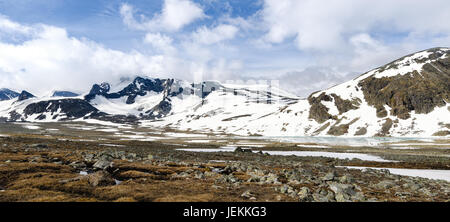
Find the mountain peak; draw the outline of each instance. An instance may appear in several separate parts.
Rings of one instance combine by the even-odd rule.
[[[19,96],[18,97],[18,101],[20,101],[27,100],[27,99],[35,97],[34,95],[24,90],[23,90]]]
[[[76,97],[80,95],[69,91],[54,91],[52,95],[52,97]]]
[[[13,99],[14,98],[18,97],[20,94],[16,92],[6,88],[1,88],[0,91],[0,101]]]

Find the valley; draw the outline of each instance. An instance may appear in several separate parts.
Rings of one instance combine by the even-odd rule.
[[[143,127],[138,125],[89,123],[85,122],[59,122],[55,123],[0,123],[0,201],[195,201],[237,202],[246,201],[307,201],[331,202],[364,201],[449,201],[450,194],[450,140],[443,138],[367,138],[334,140],[330,138],[287,138],[247,137],[225,134],[218,134]]]

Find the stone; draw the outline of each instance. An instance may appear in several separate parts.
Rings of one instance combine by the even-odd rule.
[[[312,200],[311,191],[308,187],[302,187],[298,193],[299,201],[310,201]]]
[[[234,153],[251,153],[252,152],[251,149],[241,148],[243,147],[237,147],[234,151]]]
[[[96,162],[96,163],[92,166],[97,169],[106,170],[113,167],[113,162],[112,162],[105,160],[100,160]]]
[[[380,189],[388,189],[394,187],[396,184],[392,181],[386,180],[384,180],[375,185],[375,187],[379,188]]]
[[[249,190],[245,191],[245,192],[241,194],[241,197],[248,198],[246,199],[254,198],[254,194]]]
[[[46,144],[34,144],[29,147],[33,148],[48,148],[48,145]]]
[[[337,176],[336,175],[335,171],[333,171],[328,173],[321,179],[324,181],[330,181],[335,180],[333,179]]]
[[[414,191],[418,191],[421,187],[422,188],[419,184],[412,182],[408,182],[410,183],[406,183],[402,185],[403,188],[410,189]]]
[[[329,186],[331,190],[335,193],[335,197],[336,201],[341,202],[346,202],[350,201],[351,197],[357,193],[354,190],[354,186],[349,184],[331,183]]]
[[[343,175],[343,176],[339,178],[339,182],[344,183],[352,183],[354,182],[354,178],[350,175],[348,174],[347,174]]]
[[[279,195],[278,194],[275,198],[276,201],[281,201],[282,199],[283,198]]]
[[[280,192],[283,194],[287,194],[288,192],[289,186],[288,185],[284,185],[280,188]]]
[[[195,173],[195,178],[198,179],[205,179],[205,177],[204,173],[203,173],[200,171]]]
[[[71,166],[76,169],[81,169],[86,168],[86,164],[82,162],[73,162],[68,165]]]
[[[116,183],[116,181],[112,178],[110,174],[104,171],[98,171],[94,173],[87,176],[89,184],[95,187],[98,186],[104,186],[115,185]]]

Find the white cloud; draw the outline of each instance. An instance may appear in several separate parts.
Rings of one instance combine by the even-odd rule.
[[[30,32],[31,30],[29,27],[21,25],[21,24],[14,22],[10,20],[6,17],[2,15],[0,15],[0,30],[5,32],[14,33],[26,34]]]
[[[143,41],[160,51],[149,54],[133,50],[129,52],[113,50],[93,41],[83,38],[77,38],[72,36],[63,28],[41,24],[28,26],[10,21],[7,23],[14,23],[31,31],[26,40],[12,43],[0,40],[0,88],[11,88],[17,90],[25,89],[38,96],[47,94],[50,90],[68,90],[85,93],[89,90],[92,84],[106,81],[113,83],[123,77],[140,75],[163,78],[176,78],[191,81],[201,81],[205,79],[224,79],[232,72],[238,72],[242,67],[240,61],[224,58],[223,50],[230,50],[226,47],[213,49],[192,43],[183,46],[178,49],[174,45],[172,38],[160,33],[147,33]],[[0,33],[9,33],[11,30],[0,29]],[[219,52],[218,57],[211,51]]]
[[[208,45],[211,44],[217,43],[226,40],[233,39],[239,30],[238,28],[232,25],[225,24],[221,24],[211,29],[204,26],[198,29],[192,34],[192,38],[197,42]]]
[[[170,37],[166,35],[164,35],[160,33],[147,33],[144,39],[144,42],[150,44],[156,49],[162,52],[169,54],[173,54],[177,51],[175,47],[172,45],[173,41],[174,40]]]
[[[147,55],[134,51],[127,53],[109,49],[97,43],[84,39],[79,39],[69,36],[65,29],[46,25],[37,25],[33,26],[22,26],[29,30],[32,30],[33,34],[30,39],[19,43],[7,43],[0,40],[0,87],[13,88],[18,90],[25,89],[29,90],[33,93],[42,94],[49,90],[58,89],[64,89],[84,92],[90,88],[93,83],[114,80],[122,76],[141,74],[154,74],[165,73],[172,64],[170,64],[171,60],[161,55]],[[3,28],[0,32],[4,33]]]
[[[188,0],[165,0],[161,13],[157,13],[150,19],[149,19],[143,15],[140,15],[140,21],[137,21],[134,17],[134,11],[133,6],[127,4],[123,4],[120,9],[121,14],[124,22],[126,24],[131,28],[153,32],[167,31],[170,32],[177,31],[181,29],[185,26],[199,19],[205,18],[206,16],[200,6],[193,2]]]
[[[306,0],[287,0],[283,1],[273,0],[265,0],[261,16],[267,27],[267,32],[264,37],[265,41],[272,43],[281,43],[287,39],[294,38],[298,49],[305,50],[338,51],[345,50],[348,45],[347,41],[349,37],[358,33],[371,33],[372,31],[392,33],[409,32],[443,34],[449,35],[450,31],[450,23],[441,21],[450,21],[450,5],[447,0],[431,0],[427,1],[417,0],[399,0],[395,1],[387,0],[370,1],[350,0],[332,0],[328,1]]]

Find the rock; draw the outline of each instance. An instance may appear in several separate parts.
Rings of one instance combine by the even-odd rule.
[[[383,189],[388,189],[393,187],[397,185],[392,181],[388,180],[384,180],[375,185],[376,188]]]
[[[396,192],[394,195],[403,199],[408,197],[412,196],[412,194],[408,192]]]
[[[408,182],[410,183],[406,183],[401,186],[406,189],[410,189],[414,191],[418,191],[421,187],[422,188],[419,184],[412,182]]]
[[[46,144],[34,144],[29,147],[33,148],[48,148],[48,145]]]
[[[335,201],[335,197],[333,193],[334,192],[329,192],[325,195],[323,195],[318,193],[314,193],[312,196],[312,197],[315,202],[333,202]]]
[[[311,191],[308,187],[302,187],[298,193],[299,201],[310,201],[312,200]]]
[[[366,201],[366,199],[363,193],[361,192],[357,192],[356,194],[351,197],[353,201],[360,201],[358,202]]]
[[[68,165],[71,166],[76,169],[82,169],[86,168],[86,164],[82,162],[73,162]]]
[[[276,201],[281,201],[282,199],[283,198],[279,195],[278,194],[275,198]]]
[[[348,174],[347,174],[343,175],[343,176],[339,178],[339,182],[344,183],[352,183],[354,182],[354,178],[350,175]]]
[[[437,195],[437,194],[431,192],[429,189],[425,188],[422,188],[418,191],[421,193],[429,197],[433,197]]]
[[[215,185],[212,185],[211,187],[218,190],[218,189],[222,189],[223,187]]]
[[[254,194],[250,192],[252,191],[248,190],[241,194],[241,197],[248,198],[248,199],[253,198],[254,198]]]
[[[112,178],[110,174],[104,171],[99,171],[97,172],[96,172],[87,176],[89,184],[95,187],[98,186],[102,186],[115,185],[116,183],[116,181]]]
[[[336,178],[336,173],[337,172],[333,171],[328,173],[321,179],[324,181],[330,181],[334,180],[335,176]]]
[[[93,154],[86,154],[84,157],[84,161],[89,162],[95,161],[94,160],[95,155]]]
[[[260,182],[260,177],[256,175],[252,175],[251,178],[248,179],[247,182]]]
[[[223,183],[238,183],[239,181],[239,179],[238,179],[231,174],[229,175],[224,175],[216,180],[216,182]]]
[[[350,202],[350,197],[349,195],[345,193],[339,192],[340,193],[336,193],[335,198],[337,202]]]
[[[276,174],[270,173],[268,175],[261,178],[260,181],[260,182],[268,184],[281,184],[281,182],[279,182],[278,177]]]
[[[234,151],[234,153],[252,153],[251,149],[241,148],[243,147],[237,147]]]
[[[283,185],[280,189],[280,193],[285,194],[289,193],[288,192],[289,186],[287,185]]]
[[[154,158],[154,156],[150,154],[147,156],[148,161],[149,160],[153,160]]]
[[[137,158],[137,154],[133,153],[130,153],[126,154],[126,159],[131,160],[135,160]]]
[[[217,175],[217,173],[209,171],[208,171],[204,173],[204,176],[207,177],[212,177]]]
[[[205,179],[205,177],[204,173],[203,173],[200,171],[199,171],[195,173],[195,178],[198,179]]]
[[[341,202],[346,202],[350,201],[352,196],[356,194],[355,190],[354,192],[354,185],[335,183],[333,183],[329,185],[330,189],[335,193],[335,197],[336,201]]]
[[[113,167],[113,162],[112,162],[105,160],[100,160],[96,162],[96,163],[92,166],[97,169],[106,170]]]
[[[301,176],[305,177],[309,177],[309,178],[313,176],[313,174],[312,170],[308,169],[301,169],[300,172]]]

